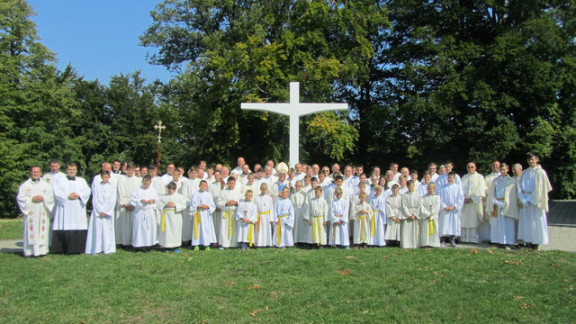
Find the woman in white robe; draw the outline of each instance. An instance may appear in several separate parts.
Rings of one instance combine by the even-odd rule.
[[[160,224],[158,234],[158,244],[167,252],[172,248],[174,252],[178,252],[183,240],[187,240],[182,238],[182,231],[183,213],[188,213],[187,206],[187,200],[185,196],[177,192],[177,184],[171,181],[167,186],[167,194],[161,196],[157,205],[157,207],[160,212]]]
[[[92,192],[93,196],[92,203],[92,210],[87,235],[85,251],[86,254],[96,254],[101,253],[108,254],[116,252],[116,246],[114,222],[114,214],[116,205],[117,193],[117,189],[110,181],[110,173],[104,170],[100,175],[101,182],[96,181],[92,185]]]
[[[155,245],[157,240],[156,203],[158,200],[158,196],[155,189],[151,187],[151,179],[149,174],[142,179],[142,185],[131,195],[130,204],[135,207],[133,215],[132,232],[132,245],[135,249],[144,250]]]
[[[425,247],[440,247],[438,227],[438,216],[440,209],[440,197],[435,194],[435,190],[436,184],[432,182],[428,182],[427,188],[429,193],[422,198],[422,204],[420,226],[420,246]]]

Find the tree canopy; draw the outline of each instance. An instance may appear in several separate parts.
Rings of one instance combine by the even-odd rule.
[[[301,119],[301,160],[324,164],[337,162],[384,166],[393,161],[422,171],[428,163],[452,160],[461,173],[466,161],[477,161],[481,171],[487,171],[491,160],[523,162],[526,151],[538,151],[554,185],[553,197],[570,198],[576,197],[576,112],[575,2],[571,1],[513,0],[470,1],[458,0],[423,1],[403,0],[376,1],[312,0],[164,0],[151,13],[153,22],[140,38],[141,44],[157,51],[149,60],[178,73],[169,83],[142,79],[138,71],[114,76],[108,85],[80,78],[71,65],[60,72],[55,66],[55,55],[38,40],[34,23],[28,18],[34,13],[24,0],[6,0],[0,6],[0,217],[13,217],[16,213],[14,193],[32,165],[47,166],[49,159],[78,162],[86,177],[98,171],[102,162],[119,159],[147,165],[155,160],[156,135],[152,127],[159,119],[165,123],[162,148],[163,160],[189,166],[201,161],[232,163],[240,154],[252,162],[288,160],[288,117],[262,112],[245,112],[240,109],[241,102],[288,102],[290,81],[300,81],[302,102],[348,102],[351,108],[347,113],[317,113]]]

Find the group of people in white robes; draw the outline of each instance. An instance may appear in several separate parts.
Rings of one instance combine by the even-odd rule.
[[[67,253],[107,254],[116,252],[117,245],[142,250],[158,245],[166,251],[177,251],[185,243],[197,250],[215,247],[232,248],[308,246],[318,248],[325,246],[347,248],[351,246],[398,246],[405,248],[455,246],[457,241],[475,243],[487,241],[507,247],[520,243],[531,245],[548,244],[547,222],[549,181],[537,155],[530,153],[527,158],[530,167],[522,172],[520,164],[513,167],[514,177],[509,176],[510,167],[506,164],[492,163],[493,173],[485,177],[476,171],[476,164],[471,162],[466,165],[468,172],[461,178],[452,171],[452,162],[442,166],[443,174],[435,174],[437,166],[432,163],[419,183],[417,174],[395,164],[382,176],[376,167],[371,177],[356,173],[347,165],[344,177],[335,163],[331,169],[299,165],[291,173],[283,162],[273,169],[273,162],[252,172],[243,159],[239,158],[239,165],[230,172],[222,165],[205,173],[202,167],[190,169],[186,177],[183,170],[170,163],[161,177],[152,166],[136,176],[132,164],[127,164],[120,175],[106,162],[89,187],[84,179],[76,176],[77,166],[69,163],[64,174],[59,172],[59,165],[51,165],[51,172],[43,176],[40,167],[31,168],[31,177],[20,186],[17,199],[24,218],[24,256],[40,256],[50,252]],[[86,205],[92,195],[92,211],[88,222],[86,216]]]

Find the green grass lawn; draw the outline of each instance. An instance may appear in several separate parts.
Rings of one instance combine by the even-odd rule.
[[[26,259],[17,254],[0,254],[0,266],[4,272],[0,279],[0,317],[3,323],[59,322],[138,323],[238,323],[253,322],[276,323],[344,323],[355,322],[378,323],[402,322],[419,323],[457,322],[468,323],[501,323],[505,322],[540,323],[576,323],[576,254],[567,252],[506,251],[490,249],[435,249],[403,250],[395,248],[378,249],[340,250],[263,249],[257,250],[196,251],[186,250],[179,254],[158,252],[134,253],[122,251],[106,256],[79,255],[75,256],[52,255],[42,258]]]
[[[0,240],[17,239],[22,239],[23,232],[22,223],[22,218],[15,219],[0,219]]]

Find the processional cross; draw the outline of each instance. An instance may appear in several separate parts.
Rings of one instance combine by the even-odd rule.
[[[286,115],[290,117],[289,139],[289,156],[290,166],[292,167],[299,162],[299,117],[318,112],[340,110],[348,110],[348,104],[344,103],[300,103],[299,88],[299,82],[290,82],[290,103],[241,103],[241,109],[248,110],[268,111],[271,112]]]
[[[162,121],[158,121],[158,124],[154,125],[154,130],[155,128],[158,132],[158,138],[157,136],[158,143],[157,147],[156,164],[156,170],[160,171],[159,170],[159,166],[161,155],[161,146],[160,148],[161,140],[161,132],[167,127],[162,124]]]

